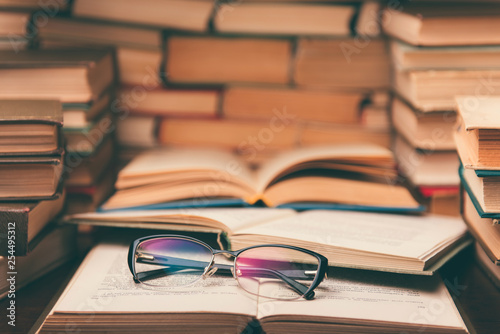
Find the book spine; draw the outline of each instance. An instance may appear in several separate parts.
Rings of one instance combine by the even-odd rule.
[[[0,211],[0,256],[25,256],[28,252],[28,211]]]

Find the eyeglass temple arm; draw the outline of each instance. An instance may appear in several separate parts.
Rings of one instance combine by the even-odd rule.
[[[139,280],[144,280],[153,279],[171,273],[191,268],[192,269],[199,269],[204,272],[206,266],[206,262],[186,259],[181,259],[169,257],[139,253],[137,261],[141,263],[169,266],[169,268],[165,268],[142,272],[137,275]],[[266,268],[258,268],[240,267],[239,269],[242,275],[261,277],[270,276],[279,278],[286,283],[298,293],[302,295],[307,299],[310,299],[314,297],[314,292],[312,291],[306,296],[305,294],[309,288],[279,271]],[[231,265],[219,264],[213,264],[216,268],[230,271],[233,266]],[[298,278],[308,278],[309,276],[302,271],[298,270],[290,270],[295,274],[303,273],[303,275],[298,275]]]

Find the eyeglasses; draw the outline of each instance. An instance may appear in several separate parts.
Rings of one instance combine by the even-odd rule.
[[[283,245],[262,245],[245,248],[237,251],[215,250],[206,243],[191,237],[175,235],[155,235],[137,239],[130,245],[128,257],[128,264],[135,282],[152,287],[160,287],[174,288],[192,285],[201,278],[207,278],[215,273],[232,275],[237,281],[240,287],[251,294],[274,299],[290,300],[299,298],[312,299],[315,294],[313,290],[318,286],[326,275],[328,260],[320,254],[298,247]],[[226,258],[226,264],[214,262],[216,254],[222,254],[235,259],[232,263]]]

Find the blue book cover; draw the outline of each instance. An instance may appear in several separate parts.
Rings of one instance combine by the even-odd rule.
[[[277,206],[277,208],[288,208],[293,209],[298,211],[313,210],[330,210],[351,211],[370,212],[391,213],[400,214],[411,213],[416,214],[426,212],[426,208],[423,204],[418,207],[410,207],[406,208],[402,207],[385,207],[375,206],[355,205],[336,203],[322,203],[300,202],[297,203],[289,203]]]
[[[147,205],[105,210],[101,208],[97,212],[111,212],[124,211],[147,210],[185,209],[192,208],[221,208],[252,207],[260,205],[251,205],[241,199],[192,199],[186,200],[169,202]],[[330,210],[353,211],[370,212],[393,213],[399,214],[410,213],[416,214],[425,212],[426,207],[422,205],[418,207],[384,207],[374,206],[354,205],[335,203],[323,203],[302,202],[298,203],[289,203],[277,206],[277,208],[284,208],[293,209],[297,211],[314,210]]]
[[[478,213],[481,218],[485,218],[500,219],[500,213],[488,213],[484,212],[484,211],[472,190],[465,179],[463,173],[465,168],[461,165],[459,169],[459,175],[463,186],[468,195],[476,209]]]

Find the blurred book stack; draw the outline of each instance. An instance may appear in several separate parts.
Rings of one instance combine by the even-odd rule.
[[[118,123],[118,139],[121,146],[120,155],[126,163],[143,149],[161,145],[181,147],[206,147],[223,149],[239,153],[248,163],[257,165],[275,153],[290,148],[320,144],[375,143],[388,147],[390,143],[390,128],[387,110],[389,102],[389,62],[385,40],[381,38],[378,19],[381,9],[378,2],[344,4],[295,2],[263,2],[163,1],[77,1],[73,3],[71,17],[56,17],[38,27],[42,48],[66,45],[116,45],[121,88],[115,106],[122,114]]]
[[[400,170],[430,203],[430,212],[459,215],[458,162],[452,134],[456,116],[455,95],[474,95],[478,96],[499,94],[500,87],[496,79],[500,74],[500,52],[498,35],[491,32],[499,24],[500,12],[499,7],[493,4],[463,4],[459,6],[441,5],[426,3],[406,3],[397,8],[385,9],[383,19],[383,28],[391,38],[390,47],[393,63],[393,85],[395,97],[392,103],[392,121],[398,135],[393,146],[400,166]]]
[[[70,226],[59,226],[55,220],[62,212],[65,200],[65,194],[63,190],[63,143],[61,135],[62,119],[61,103],[55,100],[4,99],[0,99],[0,263],[1,273],[0,298],[5,297],[12,288],[7,283],[7,272],[22,272],[16,279],[15,285],[19,290],[24,285],[58,266],[70,258],[74,249],[75,230]]]
[[[499,222],[500,216],[499,186],[500,182],[500,124],[498,116],[500,108],[500,97],[457,96],[458,112],[457,126],[455,133],[455,139],[461,163],[459,172],[463,189],[462,200],[462,206],[463,218],[468,225],[471,233],[477,240],[476,254],[478,261],[496,284],[500,287],[500,226]]]
[[[71,257],[76,249],[75,230],[69,226],[61,227],[56,223],[63,211],[75,213],[75,206],[81,208],[79,197],[82,193],[95,200],[91,187],[100,188],[103,183],[97,179],[105,174],[110,178],[108,194],[112,189],[114,177],[106,173],[113,154],[111,132],[114,127],[110,116],[100,116],[109,100],[104,93],[110,91],[114,80],[113,53],[108,50],[22,50],[10,49],[0,51],[0,173],[1,256],[0,264],[4,269],[3,274],[17,270],[22,273],[18,278],[18,288],[49,271]],[[94,207],[76,211],[81,212],[93,211],[99,203],[95,203]],[[67,122],[74,131],[67,131],[62,124]],[[16,256],[26,256],[17,262]],[[99,153],[101,145],[106,151]],[[83,187],[85,192],[77,187]]]

